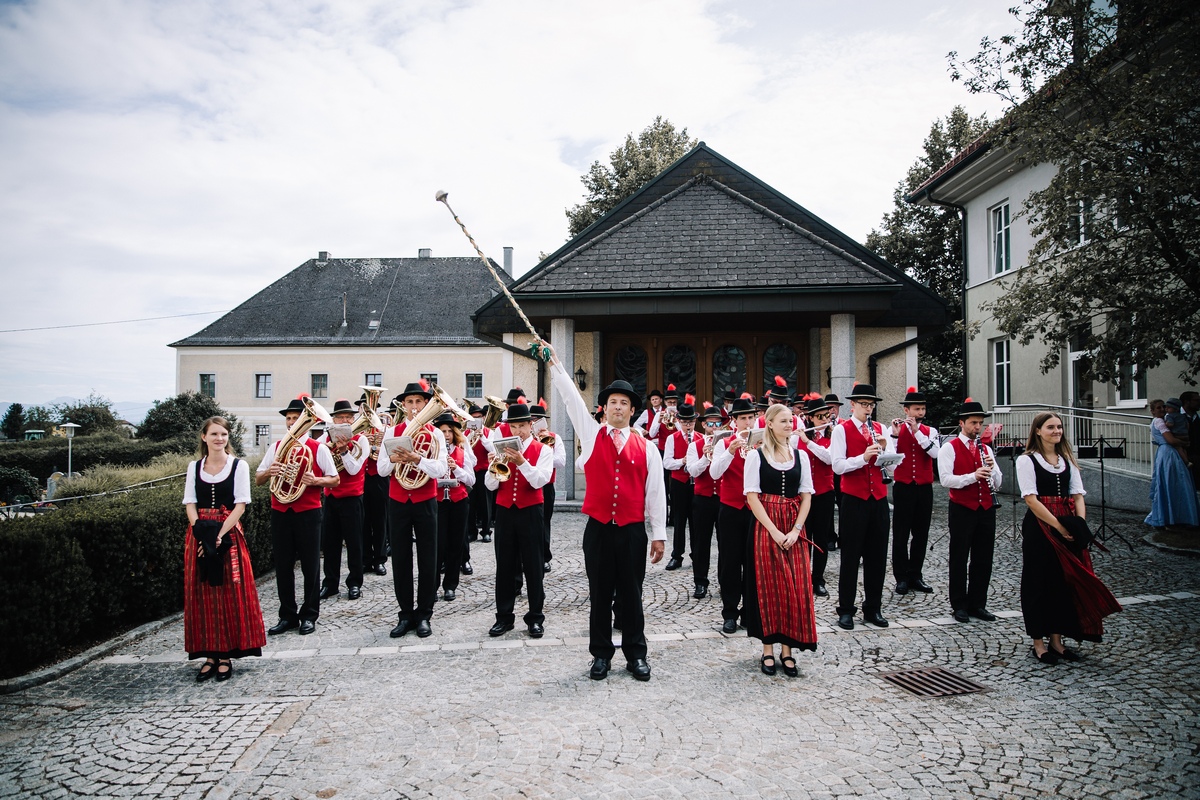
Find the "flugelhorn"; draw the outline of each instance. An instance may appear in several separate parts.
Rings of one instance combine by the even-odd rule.
[[[269,488],[273,496],[282,503],[287,504],[298,500],[306,488],[302,482],[303,476],[312,471],[314,452],[302,443],[301,439],[317,422],[332,423],[331,415],[310,397],[304,395],[301,399],[304,409],[294,424],[290,427],[286,436],[280,441],[275,458],[282,468],[280,473],[272,477]]]

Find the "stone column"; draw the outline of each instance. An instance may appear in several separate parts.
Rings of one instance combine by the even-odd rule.
[[[851,314],[833,314],[831,318],[830,326],[831,334],[831,382],[833,390],[842,400],[852,391],[856,378],[855,341],[855,316]]]
[[[549,411],[555,432],[562,437],[567,456],[567,465],[558,471],[556,477],[556,494],[558,498],[575,500],[575,468],[574,463],[575,443],[575,431],[561,401],[552,389],[548,401],[550,405]],[[568,375],[573,376],[576,368],[574,344],[575,324],[573,319],[557,318],[551,321],[551,342],[559,359]]]

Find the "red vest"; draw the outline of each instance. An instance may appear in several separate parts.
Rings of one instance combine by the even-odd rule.
[[[949,494],[950,501],[973,510],[988,509],[994,505],[990,487],[986,481],[979,481],[962,489],[950,489]],[[982,457],[987,445],[980,445],[980,452],[973,457],[969,449],[957,435],[951,442],[955,455],[953,468],[956,475],[963,475],[971,473],[983,466]]]
[[[451,472],[446,476],[448,479],[453,477],[452,474],[454,467],[463,468],[465,461],[465,452],[462,446],[457,446],[449,456],[451,467]],[[467,499],[469,495],[469,490],[460,483],[449,490],[448,502],[460,502]],[[439,501],[447,500],[445,488],[438,491],[438,497]]]
[[[745,462],[743,454],[739,451],[733,458],[726,470],[722,475],[719,484],[719,492],[720,502],[737,509],[743,509],[746,505],[744,490],[744,472]],[[727,444],[731,439],[726,439]]]
[[[872,461],[861,468],[842,474],[840,484],[842,492],[863,500],[871,498],[881,500],[887,498],[887,487],[882,481],[882,472]],[[846,458],[862,456],[869,445],[861,430],[861,423],[852,418],[841,423],[844,429],[846,444]],[[882,427],[877,423],[869,421],[870,429],[877,435],[882,434]]]
[[[602,425],[599,430],[590,456],[584,466],[586,489],[582,512],[598,522],[605,524],[612,522],[624,526],[645,521],[645,487],[648,474],[648,464],[645,439],[630,428],[625,429],[626,441],[619,455],[606,426]]]
[[[340,482],[336,488],[326,489],[326,494],[338,498],[363,496],[366,473],[366,465],[365,463],[356,475],[349,475],[344,468],[338,471]],[[359,435],[353,438],[364,448],[366,463],[372,462],[369,455],[369,444],[364,436]],[[326,446],[323,442],[321,446]]]
[[[495,501],[496,505],[508,508],[515,507],[519,509],[523,509],[542,504],[544,499],[542,488],[533,489],[518,467],[514,464],[509,464],[512,470],[509,480],[500,484],[496,492]],[[536,464],[539,458],[542,446],[539,441],[533,439],[522,454],[530,462]]]
[[[308,486],[297,500],[287,504],[281,503],[272,493],[271,500],[271,505],[274,510],[285,512],[289,511],[304,512],[322,508],[322,487]],[[324,474],[317,460],[318,448],[324,446],[310,438],[306,438],[302,445],[308,447],[312,455],[312,465],[311,470],[314,476],[323,478]],[[276,441],[276,460],[281,461],[278,448],[281,441]]]
[[[807,443],[802,441],[798,443],[799,449],[809,453],[814,495],[821,495],[834,490],[834,473],[831,465],[825,463],[809,450]],[[814,439],[812,442],[822,447],[828,448],[830,442],[829,438]]]
[[[694,478],[693,492],[695,496],[712,497],[718,492],[719,481],[714,480],[711,476],[710,470],[706,468],[699,477]],[[698,456],[702,457],[703,443],[703,436],[696,446]]]
[[[673,451],[674,455],[677,459],[682,457],[685,461],[685,466],[670,472],[671,478],[682,483],[691,483],[691,477],[686,468],[686,456],[689,444],[694,441],[701,446],[703,442],[703,436],[694,432],[690,439],[685,439],[682,430],[673,433]]]
[[[933,483],[934,475],[934,461],[923,449],[909,429],[908,425],[901,423],[896,446],[897,452],[905,455],[904,461],[897,467],[894,476],[897,482],[906,484],[929,485]],[[924,425],[919,425],[919,431],[928,437],[931,429]]]
[[[402,468],[403,464],[393,464],[393,472],[388,476],[389,496],[392,500],[402,503],[409,502],[418,503],[438,498],[437,481],[431,478],[415,490],[410,491],[401,486],[396,477],[397,472]],[[433,436],[440,437],[444,442],[444,436],[440,430],[436,429],[430,424],[426,424],[423,428]],[[393,429],[392,436],[397,437],[403,435],[408,422],[402,422]]]

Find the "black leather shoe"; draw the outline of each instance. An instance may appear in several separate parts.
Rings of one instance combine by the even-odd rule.
[[[280,619],[277,624],[268,629],[267,633],[270,635],[278,635],[295,628],[299,625],[298,621],[292,620],[286,620]]]
[[[651,670],[646,659],[635,659],[627,664],[626,670],[632,674],[635,679],[643,682],[650,680],[651,674]]]
[[[429,637],[432,633],[430,622],[427,620],[420,620],[416,627],[416,633],[418,637],[423,638]]]
[[[448,590],[444,590],[442,599],[445,601],[452,601],[456,599],[456,594],[455,590],[446,589]]]
[[[953,617],[957,622],[964,623],[970,623],[970,617],[966,610],[960,609],[953,612]]]
[[[320,599],[324,600],[338,595],[338,587],[325,585],[321,589],[319,595]]]
[[[535,639],[542,638],[544,634],[544,626],[540,623],[530,623],[527,627],[528,633],[530,637]]]
[[[514,626],[514,622],[500,622],[498,621],[489,629],[488,634],[492,637],[497,637],[502,635],[509,631],[513,630]]]
[[[414,627],[410,620],[402,619],[390,632],[389,636],[392,638],[399,638],[404,636]]]
[[[708,586],[705,584],[696,584],[694,588],[693,595],[694,599],[701,599],[707,596],[708,592]]]
[[[901,595],[906,595],[909,591],[909,586],[907,582],[903,580],[897,581],[894,593]]]
[[[315,632],[315,622],[309,620],[305,620],[300,622],[298,630],[298,635],[307,635]]]
[[[864,621],[876,626],[885,628],[889,626],[889,622],[878,612],[868,615],[864,613]]]
[[[361,587],[356,586],[352,587],[349,587],[347,594],[349,600],[356,600],[361,598],[362,594]]]
[[[840,614],[837,623],[839,627],[845,630],[854,630],[854,619],[852,614]]]
[[[828,597],[829,593],[825,584],[822,582],[814,585],[814,595],[818,597]]]
[[[606,678],[610,667],[610,663],[609,659],[601,658],[594,658],[590,669],[589,676],[591,680],[602,680]]]
[[[463,563],[460,571],[462,575],[471,576],[474,572],[473,567],[469,561]]]
[[[484,543],[489,543],[493,540],[489,533],[485,533],[480,536],[480,541]]]
[[[986,608],[977,608],[969,611],[969,615],[982,621],[989,622],[996,621],[997,617],[986,610]]]
[[[387,576],[387,570],[386,565],[382,564],[378,564],[374,569],[374,573],[379,576]]]
[[[733,619],[728,619],[723,622],[722,628],[722,632],[726,634],[735,634],[737,630],[737,621]]]
[[[932,593],[934,588],[922,579],[915,579],[910,582],[910,587],[915,590],[925,593]]]
[[[669,571],[675,570],[679,569],[682,565],[682,559],[677,557],[671,557],[666,565],[665,569]]]
[[[552,567],[550,561],[545,561],[543,567],[543,573],[547,573],[551,572]]]

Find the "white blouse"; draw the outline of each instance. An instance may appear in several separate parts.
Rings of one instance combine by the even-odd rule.
[[[1061,474],[1069,462],[1065,458],[1060,456],[1057,467],[1051,466],[1040,453],[1027,454],[1018,458],[1016,462],[1016,475],[1021,497],[1032,495],[1038,496],[1036,481],[1036,473],[1032,459],[1036,458],[1041,467],[1052,474]],[[1068,490],[1070,495],[1086,495],[1082,482],[1080,469],[1072,468]]]
[[[768,464],[777,470],[784,471],[790,470],[794,464],[794,457],[789,457],[785,463],[777,463],[759,449],[754,449],[746,451],[743,484],[745,494],[753,493],[761,494],[760,473],[761,459],[765,458]],[[806,493],[811,495],[813,491],[811,464],[807,453],[803,451],[791,451],[798,452],[801,462],[802,474],[798,493]]]
[[[238,468],[234,478],[234,503],[251,504],[251,491],[249,469],[245,459],[237,459]],[[191,461],[188,465],[186,477],[185,489],[182,504],[197,504],[197,500],[195,479],[196,475],[196,461]],[[228,478],[230,470],[234,462],[234,457],[229,456],[223,469],[215,476],[207,474],[202,467],[207,458],[201,460],[200,476],[203,482],[209,484],[221,483]]]

